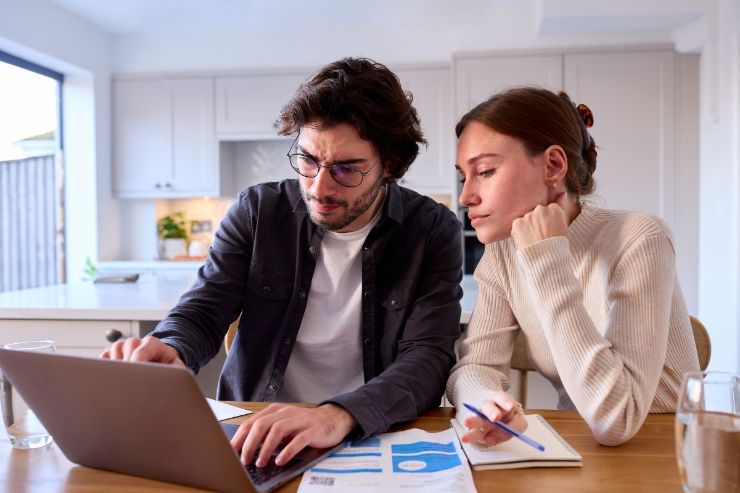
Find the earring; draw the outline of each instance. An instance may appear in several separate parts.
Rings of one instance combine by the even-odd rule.
[[[553,190],[556,190],[557,186],[557,183],[553,182],[552,186]]]

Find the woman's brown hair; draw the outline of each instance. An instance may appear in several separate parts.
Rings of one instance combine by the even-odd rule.
[[[458,139],[469,122],[475,121],[485,125],[497,132],[520,140],[531,157],[539,155],[552,145],[559,145],[565,151],[568,162],[568,170],[566,176],[566,185],[569,191],[579,197],[593,192],[595,185],[593,176],[596,166],[597,154],[595,142],[588,132],[585,121],[593,125],[593,115],[588,108],[583,105],[576,107],[565,92],[554,93],[545,89],[534,87],[518,87],[496,94],[486,101],[478,105],[461,118],[455,129]]]
[[[298,133],[303,126],[310,123],[317,123],[326,128],[342,123],[350,124],[356,128],[361,138],[370,141],[378,151],[385,170],[389,173],[389,179],[394,180],[401,178],[419,153],[419,144],[426,144],[417,113],[412,104],[412,94],[403,91],[398,77],[385,66],[372,60],[364,58],[345,58],[327,65],[301,85],[291,100],[281,109],[279,134],[292,135]]]

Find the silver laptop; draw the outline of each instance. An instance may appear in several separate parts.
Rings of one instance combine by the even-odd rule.
[[[85,466],[223,492],[267,492],[273,490],[312,466],[342,445],[327,449],[306,449],[285,466],[278,467],[272,462],[266,469],[242,465],[227,436],[232,436],[236,427],[218,423],[191,373],[183,368],[151,363],[135,363],[0,349],[0,367],[7,380],[15,386],[53,437],[56,444],[70,461]]]

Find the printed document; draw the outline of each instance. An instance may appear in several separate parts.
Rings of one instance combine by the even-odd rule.
[[[417,491],[426,493],[435,492],[451,492],[472,493],[476,492],[468,462],[452,429],[437,433],[432,433],[417,429],[383,434],[362,441],[348,444],[304,473],[298,493],[327,492],[355,492],[380,491],[385,493]]]
[[[252,411],[244,409],[218,401],[208,398],[206,398],[208,403],[217,420],[220,421],[244,415],[252,414]]]

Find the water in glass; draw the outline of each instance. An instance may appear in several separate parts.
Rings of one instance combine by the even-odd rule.
[[[52,442],[52,438],[22,397],[4,375],[0,375],[0,405],[5,425],[12,447],[24,449],[42,447]],[[54,341],[30,341],[8,344],[4,345],[6,349],[26,351],[55,352]]]
[[[731,373],[715,372],[693,373],[685,375],[680,393],[675,424],[676,453],[679,472],[683,488],[686,493],[740,493],[740,377]]]
[[[680,476],[685,491],[691,493],[712,493],[716,492],[731,493],[740,491],[740,416],[726,413],[714,412],[678,413],[676,421],[676,437],[677,457]]]

